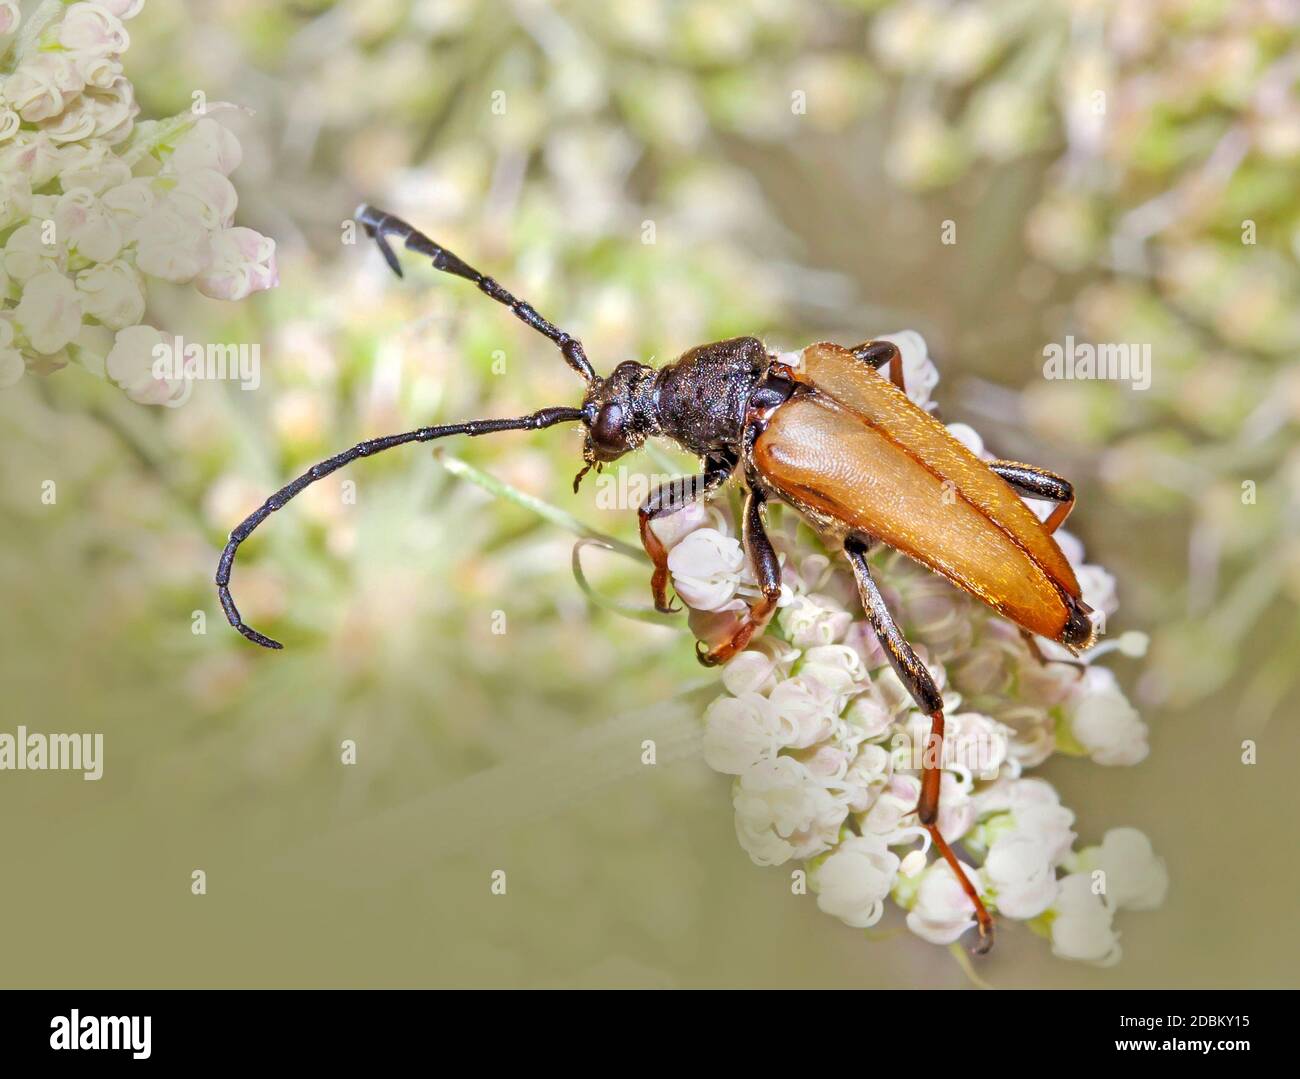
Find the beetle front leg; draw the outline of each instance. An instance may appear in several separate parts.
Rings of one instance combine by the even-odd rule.
[[[854,573],[864,609],[891,665],[919,708],[931,718],[931,731],[922,755],[922,778],[917,810],[918,818],[974,906],[979,936],[976,952],[983,954],[991,948],[993,940],[993,921],[978,894],[937,825],[945,723],[942,697],[933,679],[896,624],[870,572],[866,559],[868,543],[851,536],[843,546]]]
[[[1075,497],[1072,483],[1046,469],[1011,461],[997,460],[988,462],[989,468],[1001,477],[1021,496],[1055,503],[1053,510],[1043,523],[1049,534],[1055,532],[1066,520],[1075,504]]]
[[[762,518],[762,508],[767,499],[752,483],[747,492],[743,516],[742,538],[745,551],[763,594],[761,599],[750,605],[747,616],[726,641],[711,650],[701,643],[697,643],[697,656],[702,664],[709,666],[725,663],[746,647],[753,636],[763,630],[774,613],[781,590],[781,569],[778,557],[766,533]]]
[[[649,525],[657,518],[670,515],[715,492],[727,481],[735,467],[735,459],[713,458],[707,462],[703,475],[678,477],[658,486],[648,495],[639,508],[639,524],[641,541],[653,564],[652,591],[656,609],[661,613],[673,613],[681,608],[670,605],[667,595],[668,576],[668,551]]]

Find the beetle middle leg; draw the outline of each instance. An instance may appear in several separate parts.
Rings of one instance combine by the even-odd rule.
[[[854,573],[865,612],[895,672],[918,706],[931,720],[931,731],[922,755],[922,778],[917,810],[918,818],[974,906],[979,935],[976,951],[983,954],[993,945],[993,921],[978,894],[937,825],[939,807],[944,728],[944,714],[942,697],[933,679],[896,624],[870,572],[866,557],[870,545],[860,537],[850,537],[845,542],[844,549]]]
[[[1055,503],[1053,510],[1043,523],[1049,534],[1055,532],[1066,520],[1075,504],[1075,497],[1072,483],[1045,469],[1013,461],[997,460],[988,462],[989,468],[1004,479],[1012,489],[1022,496]]]
[[[752,481],[747,492],[743,515],[742,539],[744,548],[762,592],[762,598],[750,605],[747,616],[726,641],[711,650],[701,643],[697,643],[697,656],[702,664],[709,666],[725,663],[746,647],[755,634],[763,630],[775,611],[781,588],[781,569],[779,559],[766,533],[762,517],[762,509],[767,499]]]
[[[727,481],[735,467],[735,458],[719,456],[707,459],[705,470],[701,475],[677,477],[655,488],[642,503],[638,512],[641,541],[653,564],[652,589],[655,606],[660,613],[673,613],[681,608],[670,605],[667,595],[668,571],[668,552],[649,524],[657,518],[670,515],[715,492]]]

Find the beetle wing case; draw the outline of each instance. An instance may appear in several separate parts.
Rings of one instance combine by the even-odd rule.
[[[813,388],[776,408],[751,449],[754,468],[776,493],[840,535],[850,530],[874,537],[942,575],[1027,630],[1051,639],[1079,645],[1079,586],[1070,565],[1049,533],[1014,491],[938,422],[885,378],[837,345],[817,344],[805,349],[793,376]]]

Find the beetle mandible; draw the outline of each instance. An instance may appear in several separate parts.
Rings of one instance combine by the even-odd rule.
[[[708,666],[727,662],[767,626],[779,599],[781,566],[765,531],[763,508],[773,498],[793,507],[851,565],[866,615],[900,680],[932,723],[923,761],[917,815],[975,907],[981,953],[992,945],[993,921],[937,826],[944,727],[943,699],[931,676],[897,627],[868,568],[867,553],[877,543],[897,549],[984,602],[1027,634],[1041,635],[1075,652],[1092,644],[1097,633],[1073,570],[1052,535],[1074,507],[1072,484],[1049,471],[1012,461],[983,462],[905,394],[902,355],[892,342],[869,341],[848,349],[827,342],[810,345],[797,354],[773,354],[755,337],[743,337],[701,345],[659,369],[633,361],[620,362],[607,377],[597,377],[579,340],[551,324],[532,307],[428,237],[390,214],[362,205],[356,216],[396,274],[403,272],[387,237],[399,237],[407,249],[430,257],[436,269],[465,278],[558,346],[564,359],[587,383],[581,407],[552,406],[518,418],[471,420],[370,439],[316,465],[271,496],[231,532],[214,578],[228,622],[247,639],[269,649],[282,645],[243,623],[228,586],[237,548],[262,521],[309,485],[353,461],[403,444],[579,422],[586,427],[581,477],[658,436],[670,439],[701,460],[702,473],[652,490],[639,509],[640,536],[653,564],[652,591],[656,608],[669,613],[667,552],[649,524],[717,491],[738,472],[745,486],[741,541],[762,593],[726,639],[711,648],[697,643],[698,658]],[[1051,502],[1055,507],[1044,521],[1031,512],[1020,495]]]

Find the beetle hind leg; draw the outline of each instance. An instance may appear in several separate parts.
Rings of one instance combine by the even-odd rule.
[[[781,569],[778,557],[765,530],[762,517],[762,509],[766,499],[755,485],[751,485],[746,496],[743,518],[742,538],[745,551],[762,591],[762,597],[750,606],[747,616],[736,628],[728,639],[711,649],[702,643],[697,643],[697,657],[704,666],[714,666],[728,661],[747,646],[750,640],[764,629],[774,613],[780,594]]]
[[[921,789],[917,807],[918,818],[974,906],[979,938],[974,950],[983,955],[991,948],[993,940],[993,921],[974,886],[938,828],[937,819],[939,809],[945,724],[942,697],[933,679],[894,621],[870,572],[866,559],[868,544],[861,539],[850,537],[844,547],[855,576],[864,610],[893,668],[919,708],[931,718],[931,730],[922,754]]]
[[[906,393],[906,389],[901,351],[892,341],[868,341],[849,349],[857,359],[868,364],[878,371],[888,364],[890,381],[899,389]]]
[[[1003,479],[1018,495],[1054,503],[1054,509],[1042,523],[1049,534],[1054,533],[1066,520],[1075,504],[1075,496],[1073,486],[1069,481],[1045,469],[1012,461],[997,460],[988,462],[989,468]]]

